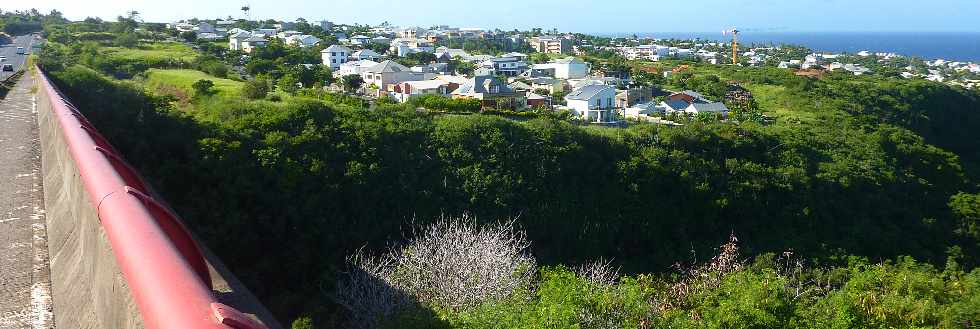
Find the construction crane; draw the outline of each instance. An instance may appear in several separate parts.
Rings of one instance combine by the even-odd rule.
[[[723,35],[732,34],[732,64],[737,66],[738,62],[738,34],[741,32],[736,28],[734,27],[729,30],[723,31]]]

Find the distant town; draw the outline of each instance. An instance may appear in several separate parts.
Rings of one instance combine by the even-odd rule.
[[[899,54],[864,51],[853,54],[822,53],[795,46],[742,46],[737,43],[737,30],[730,30],[732,42],[627,38],[601,38],[587,35],[537,29],[530,31],[508,31],[444,26],[418,27],[397,27],[386,23],[375,26],[335,24],[329,21],[309,22],[248,22],[253,28],[244,27],[241,20],[195,20],[166,24],[187,40],[225,42],[229,51],[241,52],[243,58],[272,42],[281,42],[290,47],[322,49],[320,64],[329,67],[336,79],[359,80],[351,92],[370,98],[388,98],[405,103],[413,96],[434,95],[455,99],[476,99],[485,107],[501,109],[518,109],[544,107],[566,109],[584,121],[603,124],[614,124],[626,118],[665,122],[658,119],[673,114],[697,115],[704,112],[726,118],[730,111],[726,101],[711,98],[690,90],[666,91],[638,83],[629,71],[583,59],[583,55],[601,53],[631,62],[692,61],[713,65],[770,66],[794,70],[796,75],[817,76],[837,72],[858,75],[877,73],[909,79],[924,79],[969,88],[980,87],[980,64],[911,58]],[[666,78],[683,71],[684,65],[668,70],[650,72]]]

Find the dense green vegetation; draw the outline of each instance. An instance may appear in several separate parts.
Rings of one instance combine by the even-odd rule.
[[[365,326],[370,320],[362,319],[355,327],[372,328],[800,328],[974,328],[980,320],[980,269],[966,273],[953,258],[941,269],[906,258],[874,264],[860,257],[849,257],[835,268],[810,268],[789,254],[763,254],[748,262],[739,257],[737,244],[731,242],[719,248],[718,255],[702,264],[696,264],[672,277],[652,275],[616,277],[615,272],[597,265],[572,269],[564,266],[548,266],[541,269],[532,286],[520,286],[507,298],[460,309],[417,293],[417,304],[401,303],[392,314],[378,317],[378,323]],[[398,284],[405,279],[395,278],[390,281]],[[371,308],[354,307],[363,313]],[[368,291],[383,290],[368,285]],[[357,295],[369,299],[372,295]]]
[[[403,238],[402,229],[431,222],[444,215],[470,215],[482,224],[512,217],[532,242],[531,252],[542,265],[531,288],[508,299],[462,310],[429,303],[397,322],[461,327],[617,327],[583,321],[581,309],[625,327],[947,327],[969,327],[978,323],[978,271],[968,272],[980,262],[976,174],[980,123],[980,94],[929,82],[836,76],[815,80],[777,69],[692,66],[691,75],[676,77],[664,83],[705,90],[718,81],[737,80],[756,94],[760,108],[776,118],[774,124],[697,122],[678,127],[637,124],[624,129],[581,126],[554,116],[518,121],[491,115],[438,115],[417,112],[413,105],[366,104],[359,98],[310,89],[286,90],[272,80],[292,73],[269,69],[259,79],[237,86],[199,71],[158,70],[122,56],[94,56],[103,45],[93,42],[49,43],[38,59],[66,94],[170,202],[205,242],[284,320],[311,314],[319,325],[342,325],[345,313],[332,296],[347,256],[364,246],[375,251]],[[754,265],[718,272],[719,281],[663,309],[663,294],[687,279],[668,273],[671,264],[716,252],[715,246],[733,233],[740,237],[743,257],[755,257]],[[618,283],[598,287],[566,268],[605,257],[628,274]],[[788,273],[769,255],[791,250],[808,265],[798,272]],[[175,86],[188,94],[201,79],[215,82],[210,91],[184,100],[163,86]],[[291,96],[272,101],[247,95],[272,87]],[[799,296],[794,286],[817,291]]]

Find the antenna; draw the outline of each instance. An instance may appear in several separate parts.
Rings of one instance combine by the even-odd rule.
[[[239,9],[244,13],[246,20],[250,20],[250,16],[249,14],[250,10],[250,6],[247,2]]]

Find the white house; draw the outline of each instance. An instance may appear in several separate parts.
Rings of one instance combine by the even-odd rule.
[[[510,57],[516,58],[516,59],[521,61],[525,61],[530,57],[527,55],[522,53],[516,52],[512,52],[499,56],[503,58]]]
[[[277,35],[278,30],[274,28],[260,28],[252,31],[252,34],[260,34],[265,37],[272,37],[276,35]]]
[[[277,33],[275,37],[286,40],[287,39],[292,36],[302,35],[303,33],[298,31],[292,30],[288,31],[282,31]]]
[[[351,54],[352,60],[363,60],[380,61],[381,55],[374,51],[370,49],[363,49]]]
[[[357,35],[349,38],[351,44],[354,45],[365,45],[369,43],[371,39],[370,37],[362,35]]]
[[[294,35],[287,37],[285,42],[287,45],[294,46],[302,48],[315,47],[322,40],[312,35],[300,34],[302,35]]]
[[[365,85],[373,85],[377,87],[381,90],[387,90],[388,86],[407,81],[414,81],[427,80],[435,76],[435,74],[427,73],[412,72],[409,68],[391,60],[387,60],[363,71],[361,75]]]
[[[451,59],[458,57],[467,60],[472,56],[462,49],[454,49],[443,46],[434,50],[437,57],[441,56],[441,55],[445,54]]]
[[[323,65],[327,65],[331,67],[332,70],[338,70],[340,67],[340,65],[346,63],[353,52],[351,49],[344,46],[338,45],[332,45],[321,51],[321,56]]]
[[[376,37],[375,37],[370,40],[370,43],[377,44],[390,44],[391,40],[392,39],[382,36],[378,36]]]
[[[243,45],[245,40],[251,37],[251,33],[244,31],[238,31],[233,34],[229,35],[229,50],[242,51],[243,49]]]
[[[616,91],[615,87],[606,85],[590,85],[574,90],[565,97],[566,105],[573,110],[575,114],[590,122],[599,123],[606,123],[615,122],[615,102]]]
[[[395,54],[398,56],[403,57],[409,54],[423,52],[433,53],[435,49],[433,47],[431,43],[425,40],[414,38],[396,38],[390,42],[390,53]]]
[[[624,112],[626,117],[629,118],[648,120],[653,117],[664,114],[666,111],[666,107],[658,105],[656,102],[647,102],[645,103],[640,103],[626,108]]]
[[[400,102],[405,102],[411,97],[425,95],[437,95],[445,97],[449,97],[449,93],[452,92],[451,83],[440,80],[425,80],[421,81],[408,81],[397,84],[393,89],[395,90],[390,93],[394,98]]]
[[[339,69],[334,72],[334,77],[340,77],[348,75],[360,75],[368,69],[375,66],[380,63],[370,60],[355,60],[353,61],[349,61],[340,65]]]
[[[554,72],[554,77],[562,79],[580,79],[588,76],[590,69],[590,64],[573,57],[568,57],[568,58],[556,60],[549,63],[541,64],[535,64],[532,68],[535,70],[550,70]]]

